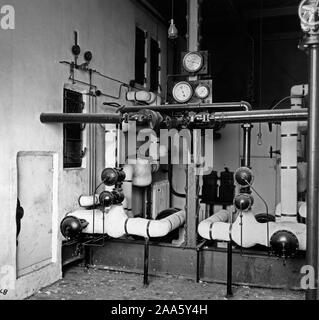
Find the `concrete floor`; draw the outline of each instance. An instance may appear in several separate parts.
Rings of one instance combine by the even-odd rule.
[[[53,285],[42,290],[28,300],[228,300],[225,298],[226,286],[217,284],[207,283],[196,283],[181,277],[165,276],[167,277],[150,277],[150,284],[148,288],[143,288],[143,276],[141,275],[123,273],[106,270],[87,269],[76,266],[65,272],[64,279]],[[245,287],[234,287],[234,300],[304,300],[304,293],[299,291],[293,291],[265,289]]]

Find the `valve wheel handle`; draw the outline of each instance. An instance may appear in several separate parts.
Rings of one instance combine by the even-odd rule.
[[[306,26],[311,28],[319,25],[319,20],[318,18],[318,21],[311,22],[310,20],[311,16],[313,18],[317,13],[319,19],[319,2],[318,0],[317,0],[315,4],[313,5],[306,5],[306,3],[310,0],[303,0],[299,6],[299,17],[302,23]],[[308,20],[306,20],[305,15],[307,13],[311,13]]]

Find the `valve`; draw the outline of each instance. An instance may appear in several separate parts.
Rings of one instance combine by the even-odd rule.
[[[114,197],[113,193],[108,191],[105,191],[101,193],[99,197],[99,203],[104,207],[110,207],[112,206],[114,201]]]
[[[84,54],[84,58],[87,63],[91,62],[91,61],[93,57],[93,56],[92,52],[88,51],[87,50]]]
[[[301,21],[301,26],[303,31],[307,33],[311,33],[318,32],[319,24],[319,8],[318,4],[319,4],[317,0],[303,0],[300,5],[299,8],[299,17]]]
[[[76,44],[77,45],[72,46],[72,54],[76,57],[78,57],[80,55],[81,51],[81,50],[80,46]]]
[[[122,190],[120,189],[116,189],[111,192],[109,191],[105,191],[100,194],[99,199],[100,204],[104,207],[110,207],[113,205],[118,205],[122,203],[124,201],[125,197],[125,196]]]
[[[103,183],[107,186],[111,186],[116,185],[123,182],[124,181],[126,177],[125,173],[122,168],[118,169],[119,168],[107,168],[105,169],[104,169],[101,175],[101,179]]]
[[[271,249],[277,257],[283,258],[285,264],[286,259],[290,257],[294,256],[299,247],[299,242],[297,238],[292,232],[285,230],[280,230],[275,233],[272,236],[270,240]]]
[[[236,170],[234,177],[238,185],[245,187],[247,187],[251,185],[253,183],[254,177],[253,173],[251,169],[247,167],[242,167]]]
[[[146,110],[142,110],[138,113],[144,118],[142,119],[146,119],[147,123],[150,127],[152,130],[156,130],[159,128],[163,121],[164,120],[161,114],[160,113],[149,109],[144,109]]]
[[[75,217],[71,216],[66,216],[62,221],[60,225],[60,229],[63,236],[68,239],[72,239],[77,238],[88,225],[89,223],[85,220],[79,219]]]
[[[168,116],[165,116],[165,117],[162,124],[163,124],[164,128],[171,129],[172,127],[172,118]]]
[[[117,190],[113,190],[113,193],[112,191],[114,198],[114,200],[113,205],[117,205],[121,204],[125,200],[125,196],[122,190],[123,189],[115,189]]]
[[[236,209],[241,211],[246,212],[250,210],[254,203],[254,199],[252,195],[246,194],[240,194],[236,196],[234,200],[234,205],[236,208]]]

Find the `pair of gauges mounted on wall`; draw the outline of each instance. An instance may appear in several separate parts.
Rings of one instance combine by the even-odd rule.
[[[205,100],[206,99],[210,96],[211,90],[210,86],[206,83],[201,82],[197,83],[195,89],[193,86],[193,82],[182,81],[177,83],[176,83],[174,87],[172,92],[174,100],[179,103],[186,103],[190,101],[194,96],[195,94],[195,97],[201,100]]]
[[[182,81],[175,83],[175,84],[172,90],[172,94],[174,99],[177,103],[187,103],[191,101],[191,100],[204,101],[210,97],[212,88],[211,89],[212,80],[198,80],[194,81],[188,80],[190,81]],[[190,52],[182,53],[182,75],[186,77],[199,76],[206,76],[209,74],[208,61],[208,51],[201,51],[199,52]]]

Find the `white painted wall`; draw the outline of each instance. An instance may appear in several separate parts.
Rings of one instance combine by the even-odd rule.
[[[91,50],[94,56],[92,67],[110,76],[126,82],[134,78],[135,24],[143,24],[154,35],[158,35],[164,54],[166,50],[166,29],[152,16],[129,0],[7,0],[6,4],[14,5],[16,16],[16,30],[0,30],[1,55],[0,64],[0,115],[0,201],[2,206],[0,228],[0,286],[10,286],[8,296],[0,296],[0,299],[22,299],[32,294],[37,290],[61,278],[61,244],[62,237],[58,231],[59,222],[66,213],[76,208],[79,195],[86,193],[88,188],[87,170],[63,170],[63,136],[62,125],[45,125],[40,123],[39,117],[41,112],[54,112],[61,113],[63,109],[63,87],[69,75],[69,69],[59,64],[60,59],[70,61],[72,57],[70,50],[74,42],[73,31],[79,31],[79,41],[82,51]],[[50,152],[55,155],[58,162],[57,186],[58,190],[57,209],[59,219],[53,222],[56,231],[52,242],[58,241],[56,252],[57,259],[48,266],[36,272],[31,273],[16,280],[16,223],[15,218],[17,191],[17,156],[18,152]],[[93,80],[102,91],[117,96],[118,86],[95,76]],[[103,147],[98,153],[98,177],[104,165]],[[98,146],[103,146],[104,131],[100,127]],[[88,81],[88,75],[75,74],[77,78]],[[166,72],[165,54],[163,56],[163,78]],[[100,107],[106,99],[99,99],[99,112],[104,112]],[[7,280],[12,278],[11,286]]]

